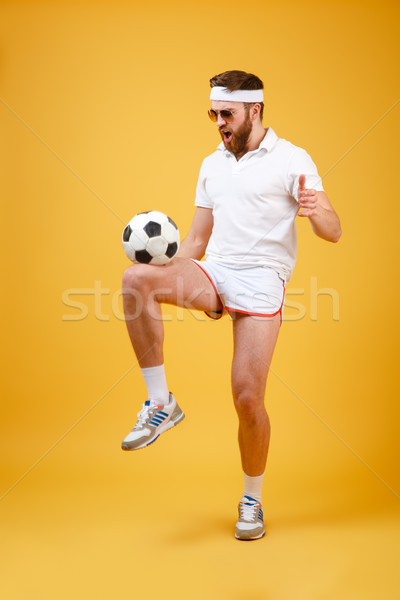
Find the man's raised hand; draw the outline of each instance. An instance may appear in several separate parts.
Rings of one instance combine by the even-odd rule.
[[[315,213],[318,204],[318,200],[317,191],[313,189],[307,189],[305,186],[306,179],[304,174],[299,176],[298,197],[299,204],[301,212],[297,212],[297,216],[302,217],[308,217]]]

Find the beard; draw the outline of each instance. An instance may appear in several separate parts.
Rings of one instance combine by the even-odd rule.
[[[227,126],[222,129],[230,131],[232,134],[230,141],[225,141],[222,132],[220,132],[222,139],[227,150],[235,155],[238,154],[245,154],[246,148],[250,134],[252,130],[252,126],[251,119],[247,113],[247,117],[243,124],[238,128],[236,132],[232,132]]]

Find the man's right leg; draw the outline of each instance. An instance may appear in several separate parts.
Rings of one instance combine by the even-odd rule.
[[[163,353],[162,348],[164,335],[161,308],[159,304],[164,303],[204,311],[216,311],[222,308],[221,302],[208,278],[190,259],[182,258],[175,258],[172,262],[164,266],[138,264],[128,267],[124,274],[123,281],[123,298],[126,323],[131,342],[140,366],[143,368],[158,365],[163,362]]]
[[[160,402],[153,398],[150,392],[156,390],[167,390],[163,364],[163,347],[164,331],[160,304],[165,303],[205,311],[217,311],[222,309],[222,304],[213,286],[205,274],[189,259],[176,257],[174,261],[164,266],[136,264],[126,269],[123,280],[123,297],[126,322],[131,342],[146,381],[149,393],[149,398],[142,407],[137,424],[123,442],[122,448],[126,450],[138,449],[150,444],[162,433],[182,420],[185,416],[170,393],[168,399]]]

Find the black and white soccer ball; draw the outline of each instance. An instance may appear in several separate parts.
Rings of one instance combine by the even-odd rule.
[[[122,238],[123,247],[126,254],[129,259],[135,262],[157,265],[164,265],[171,261],[178,251],[180,244],[180,236],[178,228],[172,219],[163,213],[158,211],[150,211],[140,213],[134,216],[123,231]]]

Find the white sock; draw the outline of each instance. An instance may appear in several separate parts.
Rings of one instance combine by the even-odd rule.
[[[262,475],[253,477],[247,475],[243,471],[244,479],[244,491],[243,496],[249,496],[254,499],[261,503],[262,487],[263,480],[264,476],[264,472]]]
[[[166,380],[164,364],[162,364],[154,367],[140,368],[147,387],[149,400],[155,400],[163,404],[167,404],[169,401],[169,392]]]

